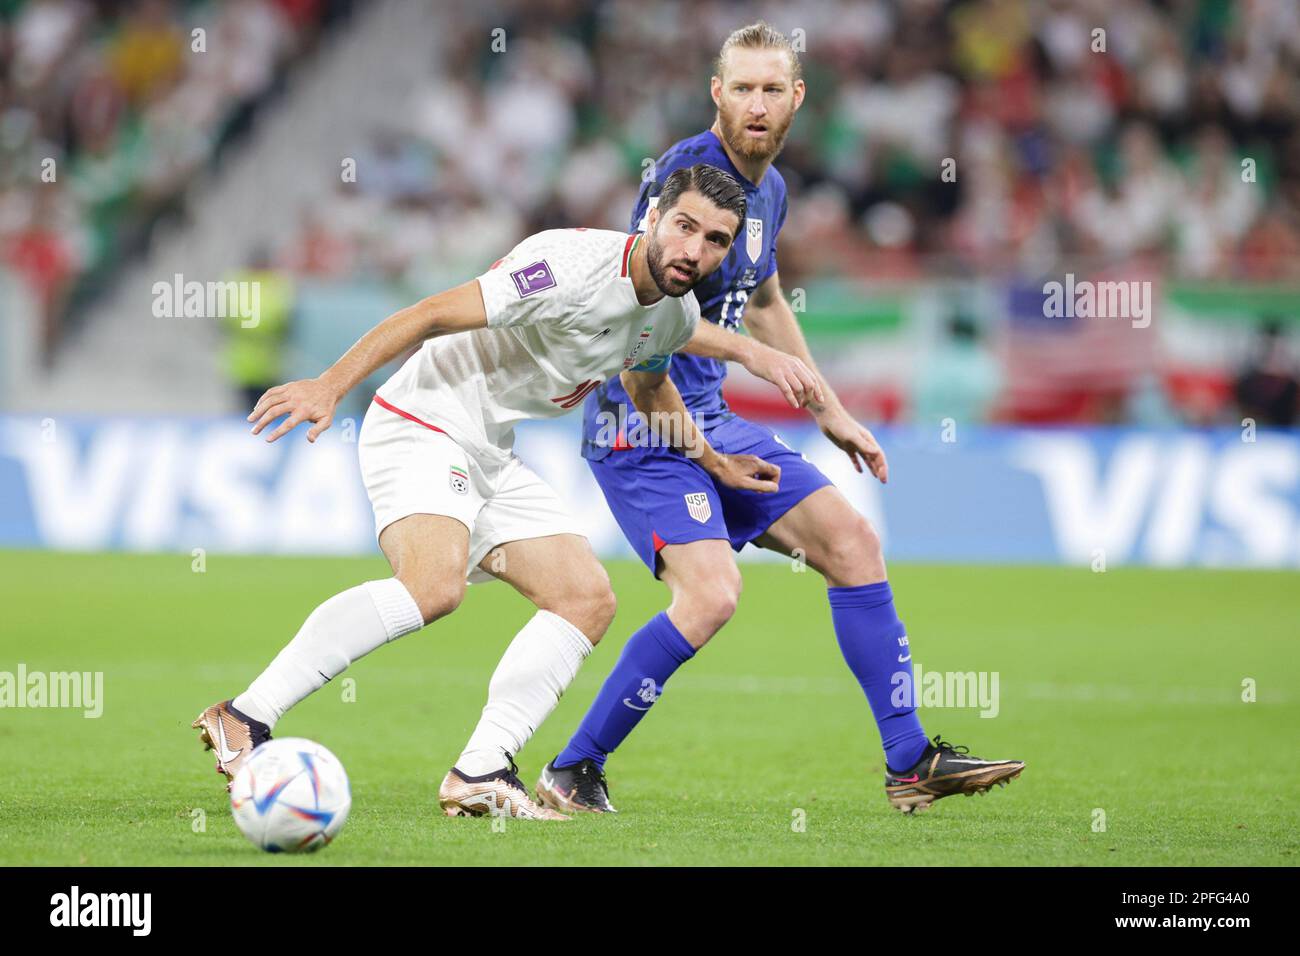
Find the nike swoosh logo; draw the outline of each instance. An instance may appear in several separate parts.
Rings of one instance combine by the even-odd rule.
[[[903,663],[911,660],[910,652],[906,657],[901,655],[897,658],[899,663]]]
[[[645,707],[639,707],[631,703],[629,698],[624,698],[622,703],[632,709],[640,711],[647,711],[650,709],[649,706]]]
[[[609,333],[612,330],[607,328],[596,334],[592,336],[591,341],[593,341]]]
[[[919,781],[919,774],[914,774],[909,777],[903,778],[904,777],[896,778],[896,783],[915,783]]]
[[[541,777],[542,785],[547,789],[554,789],[554,782],[553,778],[548,771],[544,769]]]
[[[238,758],[243,749],[236,751],[230,751],[224,732],[223,723],[219,714],[215,721],[217,730],[218,742],[218,758],[224,764],[228,763]]]

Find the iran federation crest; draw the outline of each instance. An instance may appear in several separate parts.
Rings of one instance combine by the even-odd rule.
[[[761,218],[747,218],[746,243],[746,251],[751,262],[757,263],[762,254],[763,240],[763,222]]]
[[[469,488],[469,477],[467,471],[453,464],[450,468],[449,483],[452,490],[458,494],[463,495],[467,495]]]
[[[702,524],[706,523],[711,516],[711,506],[707,494],[703,492],[685,494],[684,497],[689,515],[695,520]]]

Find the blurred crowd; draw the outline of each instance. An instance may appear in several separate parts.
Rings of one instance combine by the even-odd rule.
[[[798,281],[816,274],[911,277],[932,270],[1046,269],[1065,256],[1150,257],[1171,274],[1200,278],[1297,279],[1300,272],[1300,5],[1293,0],[967,0],[858,0],[796,4],[592,2],[545,0],[524,4],[454,4],[440,67],[395,120],[377,129],[357,186],[305,215],[292,262],[315,274],[464,272],[532,229],[573,222],[624,228],[643,164],[713,119],[707,84],[717,47],[731,29],[761,14],[787,33],[801,29],[808,95],[778,164],[796,198],[785,232],[781,272]],[[504,28],[505,51],[490,42],[497,27]]]
[[[1300,284],[1300,4],[1293,0],[824,0],[782,3],[647,0],[446,0],[433,16],[441,49],[424,83],[376,123],[352,183],[337,183],[301,214],[291,239],[267,255],[291,279],[380,279],[414,292],[464,280],[533,230],[580,224],[625,229],[640,178],[667,146],[713,122],[708,80],[719,44],[736,27],[763,16],[800,46],[809,93],[777,162],[793,198],[779,253],[786,288],[840,275],[878,281],[924,277],[1057,276],[1077,263],[1119,265],[1169,279]],[[263,94],[332,7],[324,0],[231,0],[225,3],[94,3],[87,0],[0,0],[0,155],[0,252],[53,301],[169,198],[195,165],[206,161],[243,105]],[[950,345],[964,355],[988,350],[991,337],[962,319],[950,328]],[[1016,385],[1016,364],[1042,376],[1043,356],[1032,348],[1002,357],[1002,379]],[[31,188],[44,155],[62,157],[59,189]],[[209,23],[209,58],[188,54],[189,28]],[[1082,381],[1097,375],[1071,344],[1061,356]],[[1154,359],[1117,371],[1125,395]],[[1235,393],[1227,368],[1216,384],[1220,411]],[[1104,364],[1130,345],[1116,340],[1095,350]],[[1074,413],[1057,401],[1043,406],[1046,418]],[[1109,419],[1089,397],[1078,415]],[[992,381],[985,355],[971,380]],[[1292,312],[1279,317],[1284,330],[1298,327]]]
[[[197,169],[217,160],[221,145],[238,136],[258,102],[272,91],[285,66],[311,46],[322,23],[341,6],[324,0],[225,0],[221,2],[176,2],[155,0],[0,0],[0,262],[22,283],[40,318],[45,357],[51,357],[73,293],[89,291],[128,255],[144,246],[150,231]]]
[[[545,0],[533,3],[452,5],[440,63],[392,122],[377,125],[356,181],[304,213],[297,236],[278,260],[296,275],[330,278],[362,275],[398,281],[414,291],[463,280],[529,231],[578,224],[626,229],[640,176],[667,145],[712,123],[708,79],[719,42],[733,29],[762,15],[801,44],[808,94],[778,163],[793,199],[779,254],[786,288],[846,275],[872,280],[1017,275],[1024,282],[1118,266],[1128,274],[1208,282],[1300,283],[1300,4],[1292,0],[856,0],[799,4]],[[977,384],[979,417],[1027,421],[1225,421],[1241,409],[1232,362],[1189,374],[1163,367],[1150,338],[1098,323],[1056,336],[1021,330],[1008,313],[1004,329],[983,332],[963,317],[948,329],[912,382],[869,387],[868,414],[921,416],[937,396],[956,403],[952,381]]]

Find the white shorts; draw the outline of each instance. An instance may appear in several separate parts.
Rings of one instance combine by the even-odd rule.
[[[376,537],[391,523],[413,514],[444,515],[461,521],[470,531],[467,579],[472,582],[495,579],[477,566],[494,547],[513,541],[554,535],[583,533],[553,489],[517,457],[477,456],[431,424],[372,403],[365,415],[357,443],[362,477],[374,511]]]

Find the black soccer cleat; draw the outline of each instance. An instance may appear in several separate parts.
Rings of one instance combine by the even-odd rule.
[[[987,792],[994,784],[1004,786],[1024,770],[1024,762],[1017,760],[986,760],[970,755],[967,747],[955,747],[936,736],[933,743],[929,743],[916,764],[906,772],[900,773],[886,769],[885,780],[886,794],[890,804],[906,814],[924,810],[935,800],[960,793],[967,795]]]
[[[558,811],[569,813],[578,812],[617,813],[610,801],[607,781],[603,770],[592,759],[584,759],[576,764],[557,768],[553,761],[544,766],[535,791],[539,802]]]

